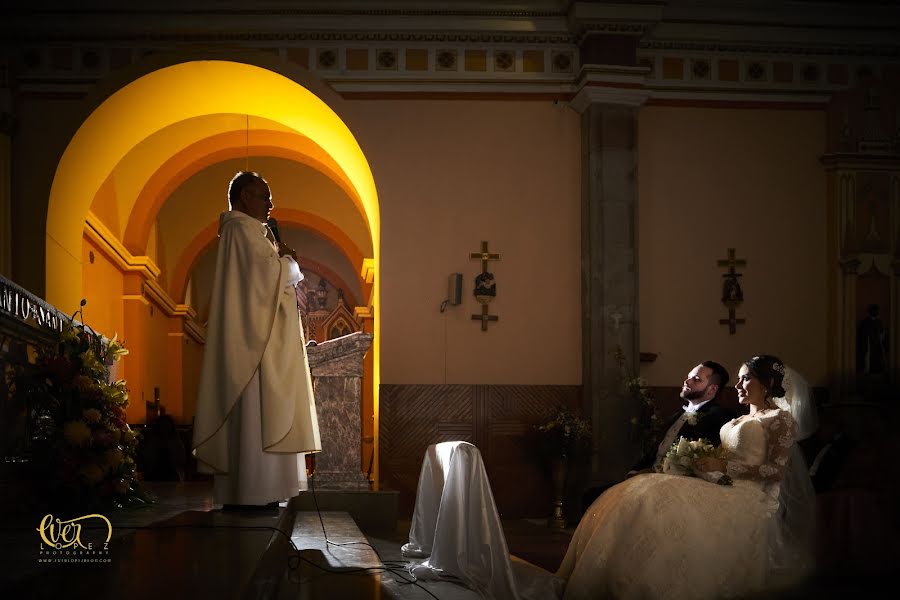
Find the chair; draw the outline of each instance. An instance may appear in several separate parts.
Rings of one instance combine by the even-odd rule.
[[[511,559],[481,454],[475,446],[467,442],[456,441],[429,445],[422,464],[408,543],[402,547],[403,556],[428,559],[410,568],[411,572],[421,579],[457,579],[484,597],[497,599],[554,598],[559,596],[562,586],[559,578],[529,563]]]

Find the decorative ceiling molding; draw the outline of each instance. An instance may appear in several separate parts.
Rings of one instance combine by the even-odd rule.
[[[900,56],[900,45],[882,45],[878,46],[866,45],[826,45],[818,44],[798,45],[738,43],[695,41],[685,41],[644,39],[638,43],[638,51],[674,51],[711,53],[776,54],[807,56],[858,56],[891,58]]]
[[[235,42],[285,42],[404,42],[427,43],[479,43],[522,44],[575,44],[574,36],[563,32],[546,33],[542,32],[513,33],[501,32],[452,32],[434,31],[412,32],[356,31],[288,31],[252,32],[242,31],[192,32],[150,32],[144,31],[124,32],[59,32],[17,31],[6,34],[7,40],[18,42],[72,42],[76,43],[91,42],[216,42],[220,41]]]
[[[288,64],[308,69],[345,97],[378,98],[401,96],[555,99],[573,96],[586,86],[614,89],[613,96],[622,97],[624,88],[642,89],[659,101],[705,100],[714,94],[729,102],[735,95],[759,99],[773,93],[782,102],[809,103],[809,93],[823,96],[856,85],[862,76],[896,77],[900,62],[900,18],[895,22],[850,2],[829,2],[826,10],[788,9],[744,3],[728,11],[697,0],[671,0],[664,2],[521,0],[446,0],[438,4],[415,0],[400,3],[377,0],[331,0],[291,7],[292,0],[262,0],[252,8],[214,6],[212,0],[181,0],[180,8],[159,8],[150,0],[136,0],[126,8],[109,11],[89,6],[101,6],[100,0],[83,0],[77,8],[46,9],[14,8],[0,25],[0,64],[5,61],[16,96],[60,97],[86,94],[109,74],[158,54],[194,47],[227,54],[231,50],[265,52]],[[617,71],[604,64],[597,73],[580,64],[580,60],[638,62],[640,73]],[[609,58],[603,41],[578,49],[581,40],[609,35],[611,48],[625,48],[623,56]]]
[[[652,91],[645,88],[645,82],[649,69],[645,67],[628,67],[616,65],[591,65],[582,67],[579,73],[575,96],[570,101],[569,106],[580,113],[584,112],[588,107],[594,104],[608,104],[633,107],[639,107],[652,97]]]
[[[622,22],[610,21],[612,22],[592,23],[588,23],[581,26],[581,36],[582,38],[591,33],[610,33],[636,35],[642,35],[648,32],[656,24],[652,22]]]
[[[544,10],[462,9],[388,8],[279,8],[275,7],[263,8],[248,8],[223,6],[198,8],[184,7],[159,8],[149,7],[123,8],[81,8],[69,6],[62,8],[7,8],[6,13],[12,16],[39,17],[44,18],[51,16],[103,16],[126,17],[149,16],[320,16],[405,16],[484,17],[518,19],[560,17],[565,17],[566,13],[560,11]]]
[[[579,43],[591,34],[608,34],[642,36],[650,32],[664,17],[665,6],[663,2],[651,3],[617,2],[584,2],[575,1],[570,4],[568,17],[570,30],[577,35]]]

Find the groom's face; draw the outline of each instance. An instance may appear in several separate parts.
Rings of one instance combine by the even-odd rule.
[[[713,372],[710,368],[698,365],[690,372],[684,381],[682,390],[680,396],[683,399],[696,404],[712,399],[718,387],[710,383],[710,377]]]

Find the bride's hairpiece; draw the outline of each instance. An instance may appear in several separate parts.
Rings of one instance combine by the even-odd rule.
[[[785,367],[783,363],[773,357],[766,355],[757,355],[752,358],[750,362],[755,362],[767,359],[772,362],[771,366],[770,368],[778,373],[783,376],[785,375]]]

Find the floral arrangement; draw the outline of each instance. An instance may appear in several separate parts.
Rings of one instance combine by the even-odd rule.
[[[641,455],[645,455],[656,447],[663,432],[663,422],[657,414],[657,408],[653,396],[647,389],[647,385],[643,378],[632,373],[627,368],[623,349],[619,344],[614,351],[614,356],[619,369],[622,392],[626,398],[630,398],[636,406],[638,414],[631,419],[631,428],[632,436],[641,444]]]
[[[554,416],[542,424],[535,426],[535,430],[542,440],[543,451],[547,454],[557,458],[576,457],[586,453],[589,449],[589,444],[591,437],[591,431],[589,423],[576,415],[567,408],[560,406]]]
[[[73,319],[64,325],[57,345],[39,351],[35,366],[16,383],[17,393],[24,394],[29,413],[29,441],[34,480],[41,499],[52,505],[74,508],[111,509],[148,501],[141,487],[135,464],[138,436],[127,424],[125,409],[129,403],[125,380],[110,381],[110,366],[129,351],[115,337],[106,344],[101,336]]]
[[[704,438],[697,440],[690,440],[681,436],[668,450],[662,463],[659,468],[661,473],[696,476],[721,485],[732,485],[731,477],[720,472],[705,472],[695,471],[693,467],[696,460],[707,457],[721,459],[726,459],[726,452],[723,448],[715,446]]]

